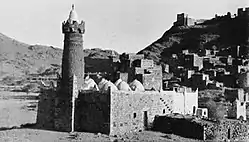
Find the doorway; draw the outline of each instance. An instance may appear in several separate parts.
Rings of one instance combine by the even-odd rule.
[[[148,115],[147,111],[144,111],[144,115],[143,113],[144,119],[144,129],[147,130],[148,128]]]

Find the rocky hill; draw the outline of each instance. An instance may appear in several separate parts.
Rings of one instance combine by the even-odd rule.
[[[29,74],[37,74],[49,72],[58,71],[58,68],[60,68],[63,50],[59,48],[56,48],[52,46],[34,45],[30,45],[20,42],[5,35],[0,33],[0,82],[3,82],[3,79],[10,79],[9,81],[22,78]],[[103,50],[97,48],[93,49],[84,49],[85,57],[94,58],[107,59],[110,55],[114,54],[118,55],[118,53],[114,51],[108,50]]]
[[[201,24],[190,26],[174,26],[164,33],[162,37],[144,49],[138,52],[138,54],[144,54],[148,58],[152,59],[157,62],[161,62],[163,58],[168,58],[174,53],[178,53],[185,49],[189,49],[196,52],[202,49],[218,48],[220,50],[229,48],[233,48],[239,45],[243,47],[245,51],[244,53],[248,55],[248,51],[249,47],[248,42],[249,33],[248,18],[240,17],[231,18],[227,15],[221,16],[208,20]]]

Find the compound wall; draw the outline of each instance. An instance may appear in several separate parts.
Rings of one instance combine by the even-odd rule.
[[[111,102],[110,107],[111,105],[110,126],[110,134],[113,135],[119,135],[130,132],[134,131],[138,131],[146,129],[149,129],[153,123],[154,119],[156,115],[163,115],[168,114],[173,112],[172,109],[172,95],[168,95],[168,94],[164,92],[150,91],[143,92],[123,91],[118,91],[114,92],[111,92]]]

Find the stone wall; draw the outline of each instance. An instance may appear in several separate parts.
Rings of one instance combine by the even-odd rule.
[[[54,103],[56,95],[56,91],[52,89],[47,89],[49,90],[42,90],[42,91],[39,96],[38,108],[37,115],[37,127],[45,129],[53,129],[54,127],[54,109],[55,105]]]
[[[41,94],[39,96],[38,110],[37,117],[37,127],[43,129],[51,129],[61,131],[65,131],[70,132],[72,127],[71,128],[72,116],[72,100],[71,102],[72,97],[67,96],[67,94],[61,92],[63,91],[57,91],[54,89],[46,89],[48,90],[43,90]]]
[[[54,119],[54,129],[59,131],[63,131],[70,132],[72,127],[71,123],[72,119],[72,98],[67,97],[61,93],[57,94],[60,95],[55,98]]]
[[[248,130],[249,130],[246,122],[239,121],[237,120],[225,119],[219,122],[206,121],[184,116],[178,117],[180,116],[157,116],[155,120],[153,130],[162,132],[167,133],[179,135],[184,137],[198,139],[202,140],[221,141],[248,141]]]
[[[85,92],[80,92],[78,98],[76,99],[75,106],[75,127],[76,131],[98,132],[109,134],[110,128],[110,94],[109,92],[89,91],[83,91]]]
[[[222,141],[229,141],[227,140],[234,141],[247,141],[249,140],[248,133],[249,128],[247,122],[237,120],[229,119],[224,119],[219,122],[205,123],[202,122],[202,126],[204,127],[204,138],[205,140]]]
[[[115,92],[111,92],[111,105],[110,103],[111,109],[110,130],[110,134],[113,135],[121,135],[125,133],[147,129],[148,129],[152,126],[154,119],[155,115],[163,115],[167,114],[172,113],[172,96],[164,92],[151,91],[141,92],[137,92],[129,91],[131,92],[123,91],[117,91]]]
[[[221,141],[229,140],[234,141],[247,141],[249,140],[248,133],[248,126],[246,122],[244,122],[236,120],[226,120],[222,121],[214,127],[216,127],[215,129],[214,140]]]

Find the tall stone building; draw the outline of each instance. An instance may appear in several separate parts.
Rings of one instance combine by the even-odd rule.
[[[68,84],[70,79],[74,74],[78,79],[78,87],[81,87],[83,83],[84,75],[84,66],[83,45],[83,35],[85,31],[85,24],[82,20],[81,23],[78,19],[78,17],[73,5],[71,10],[69,16],[68,20],[63,22],[62,25],[62,31],[64,35],[64,46],[62,62],[62,88],[66,89],[67,91],[67,87],[71,85]]]

